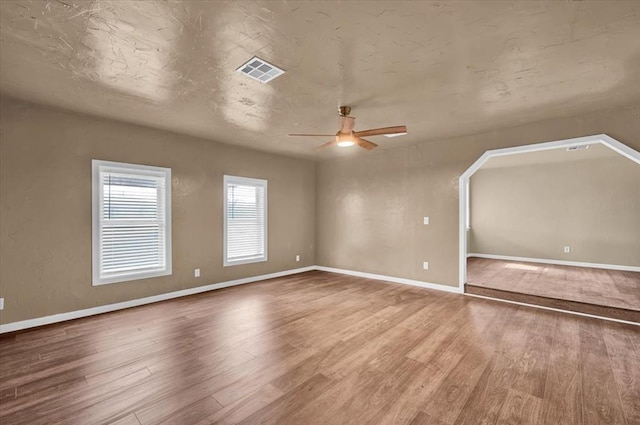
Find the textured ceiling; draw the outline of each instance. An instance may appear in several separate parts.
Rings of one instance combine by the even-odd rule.
[[[548,150],[508,155],[492,157],[482,165],[481,169],[486,169],[516,167],[539,164],[560,163],[587,160],[592,160],[614,158],[618,158],[622,161],[627,161],[628,159],[606,146],[600,143],[591,144],[588,149],[569,151],[565,148],[552,149]]]
[[[0,89],[5,94],[36,102],[269,151],[314,157],[370,154],[358,148],[334,149],[317,155],[312,148],[328,140],[321,138],[288,138],[288,132],[336,132],[338,105],[352,105],[357,129],[407,124],[410,135],[392,139],[372,137],[381,149],[494,129],[553,117],[571,115],[634,103],[640,99],[640,1],[540,2],[447,2],[355,1],[333,2],[255,1],[248,2],[158,1],[0,1]],[[270,84],[262,84],[234,71],[255,54],[288,71]]]

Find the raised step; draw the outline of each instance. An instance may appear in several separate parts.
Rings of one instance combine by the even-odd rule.
[[[571,311],[616,319],[640,323],[640,311],[622,308],[613,307],[560,299],[546,297],[484,287],[466,284],[465,287],[465,293],[518,302]]]

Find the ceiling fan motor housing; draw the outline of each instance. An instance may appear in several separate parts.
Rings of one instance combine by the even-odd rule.
[[[346,133],[339,132],[337,133],[336,134],[336,142],[344,142],[353,141],[354,138],[353,133],[354,132]]]

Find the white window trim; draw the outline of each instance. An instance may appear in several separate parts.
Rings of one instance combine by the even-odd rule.
[[[268,184],[267,180],[227,175],[223,175],[223,180],[223,239],[223,266],[225,267],[246,264],[264,262],[268,261]],[[229,183],[234,183],[242,185],[248,185],[264,187],[264,256],[240,260],[228,261],[227,256],[227,203],[228,187]]]
[[[172,226],[171,203],[171,169],[162,167],[98,160],[93,159],[92,164],[92,285],[96,286],[162,276],[172,275]],[[102,209],[101,191],[99,173],[110,168],[121,171],[130,170],[136,173],[164,177],[166,191],[164,199],[165,207],[165,265],[164,269],[139,272],[133,272],[111,277],[100,278],[100,216]]]

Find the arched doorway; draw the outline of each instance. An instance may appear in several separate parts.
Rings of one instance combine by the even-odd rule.
[[[467,262],[469,226],[469,182],[471,177],[492,158],[504,156],[570,148],[585,147],[591,145],[600,144],[622,156],[640,164],[640,153],[604,134],[556,141],[487,151],[460,177],[459,184],[459,291],[464,292],[467,281]]]

